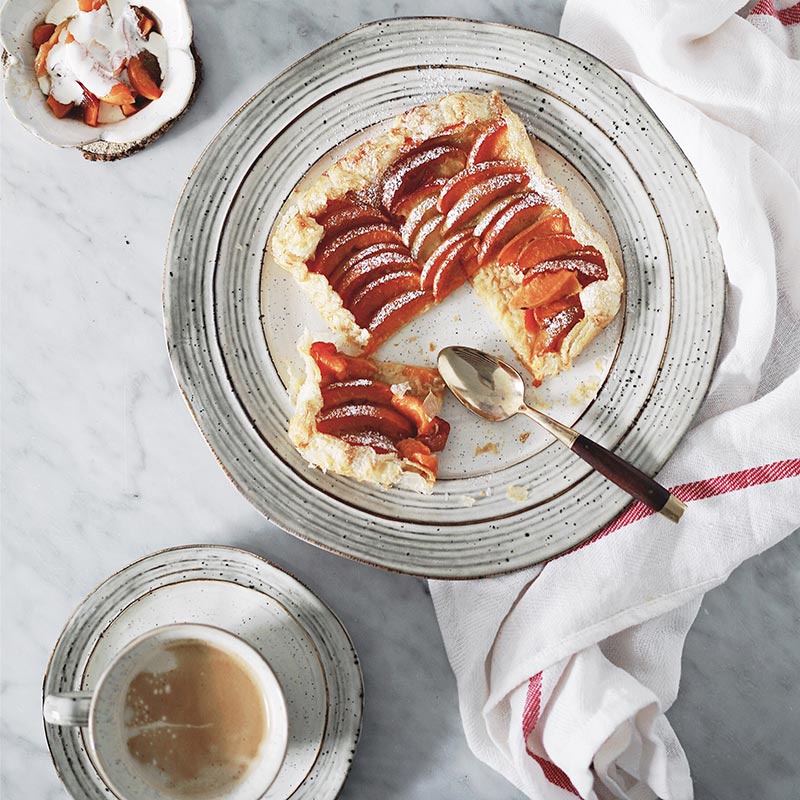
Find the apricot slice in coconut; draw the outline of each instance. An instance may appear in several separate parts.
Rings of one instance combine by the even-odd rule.
[[[414,273],[415,285],[419,285],[418,265],[406,255],[392,254],[385,255],[378,255],[359,261],[346,272],[337,290],[345,307],[350,308],[355,298],[362,290],[365,285],[387,275],[399,273]]]
[[[310,264],[310,270],[328,276],[336,266],[347,259],[355,253],[371,245],[384,242],[391,242],[402,243],[399,234],[396,229],[387,223],[375,223],[345,230],[323,246],[319,253]]]
[[[50,39],[56,28],[56,25],[48,23],[41,23],[34,27],[32,35],[32,41],[33,47],[38,49],[39,47]]]
[[[550,303],[560,298],[569,296],[579,293],[582,287],[574,271],[567,269],[562,269],[552,272],[545,272],[528,276],[521,287],[516,291],[509,304],[513,308],[533,308]]]
[[[84,122],[88,125],[95,127],[98,125],[98,121],[100,102],[98,98],[84,87],[84,99],[82,104],[84,117]]]
[[[375,365],[363,358],[351,357],[338,352],[334,344],[327,342],[315,342],[310,346],[309,353],[319,367],[323,384],[333,380],[343,381],[348,379],[369,378],[377,372]]]
[[[419,274],[415,271],[407,270],[382,275],[364,286],[355,296],[349,308],[357,323],[363,327],[369,323],[375,312],[394,298],[406,292],[419,288]]]
[[[396,442],[414,435],[414,424],[402,414],[389,406],[364,403],[362,404],[348,404],[322,410],[317,416],[317,429],[322,433],[337,435],[375,431]]]
[[[504,209],[491,224],[487,226],[482,236],[478,252],[478,261],[481,265],[493,259],[503,246],[521,231],[531,225],[550,208],[542,196],[535,192],[528,192]]]
[[[135,98],[130,89],[123,83],[119,82],[113,86],[111,91],[105,96],[99,99],[109,104],[120,106],[131,105],[135,103]]]
[[[525,167],[512,162],[498,161],[493,161],[473,165],[466,168],[452,177],[442,188],[439,195],[438,208],[441,213],[447,214],[450,210],[470,189],[490,179],[505,175],[516,175],[525,178],[524,185],[530,180]]]
[[[74,106],[74,103],[63,104],[56,100],[52,95],[48,95],[46,102],[51,109],[54,115],[59,119],[65,117],[71,111]]]
[[[571,236],[571,230],[568,218],[559,210],[550,207],[532,224],[522,230],[514,236],[501,248],[497,258],[498,263],[503,265],[515,263],[519,260],[521,254],[530,242],[541,237],[561,234]]]
[[[68,23],[67,19],[55,27],[49,39],[44,42],[40,45],[34,61],[34,70],[37,78],[43,77],[47,74],[46,63],[47,57],[51,49],[58,41],[60,35]]]
[[[397,161],[385,172],[381,182],[381,192],[382,206],[392,214],[404,196],[427,180],[442,177],[449,177],[463,168],[466,158],[466,154],[454,145],[442,144],[412,150]]]
[[[137,17],[139,31],[145,39],[153,29],[155,25],[155,21],[152,17],[139,7],[133,6]]]
[[[127,64],[127,72],[132,88],[140,95],[150,100],[154,100],[158,99],[162,96],[163,92],[143,60],[143,56],[140,54],[131,57]]]
[[[367,403],[379,405],[391,405],[393,396],[390,386],[385,383],[365,378],[330,383],[321,390],[323,402],[323,407],[332,407],[353,402]]]
[[[365,353],[372,352],[389,336],[423,312],[434,302],[431,293],[418,288],[394,298],[377,311],[369,324],[368,329],[372,335]]]
[[[507,140],[507,126],[505,122],[500,122],[492,125],[480,133],[476,138],[469,153],[467,165],[472,165],[497,159],[502,152]]]
[[[391,439],[380,433],[373,431],[366,431],[357,433],[342,434],[339,438],[351,445],[356,446],[364,446],[371,447],[376,453],[381,454],[398,453],[397,448]]]
[[[120,107],[125,117],[130,117],[137,113],[139,109],[138,109],[136,105],[124,105]]]
[[[98,10],[106,4],[106,0],[78,0],[78,9],[82,12],[89,12]]]
[[[511,194],[525,187],[529,180],[528,175],[504,174],[484,180],[470,189],[449,209],[442,227],[444,233],[464,225],[476,217],[497,198]]]

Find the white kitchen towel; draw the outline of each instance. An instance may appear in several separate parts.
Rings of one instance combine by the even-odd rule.
[[[568,0],[560,34],[610,64],[648,101],[692,161],[718,221],[729,284],[721,354],[711,389],[692,428],[658,478],[690,506],[678,527],[636,504],[581,547],[542,566],[493,580],[430,583],[445,646],[457,679],[460,710],[471,750],[532,798],[692,798],[693,792],[687,759],[664,714],[677,695],[683,643],[705,592],[724,581],[735,567],[800,527],[800,61],[800,5],[761,0],[746,19],[737,15],[742,0]]]

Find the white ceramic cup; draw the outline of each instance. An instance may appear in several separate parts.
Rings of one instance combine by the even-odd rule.
[[[263,795],[275,779],[285,756],[288,740],[288,720],[285,699],[279,682],[263,657],[241,638],[221,629],[201,624],[176,624],[161,627],[140,636],[119,652],[103,671],[93,691],[49,695],[45,698],[43,712],[46,723],[55,725],[84,727],[88,729],[87,745],[91,759],[106,784],[120,800],[153,800],[154,786],[128,752],[126,728],[124,723],[125,701],[128,687],[141,668],[170,645],[190,641],[202,643],[218,649],[240,660],[260,690],[267,721],[267,731],[256,756],[240,780],[216,792],[195,795],[203,800],[255,800]],[[166,794],[160,787],[161,796],[190,800],[192,795]]]

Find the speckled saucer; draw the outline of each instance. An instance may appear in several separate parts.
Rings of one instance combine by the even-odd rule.
[[[545,172],[568,188],[588,220],[611,243],[627,276],[620,318],[581,354],[572,370],[531,393],[531,401],[650,474],[656,474],[687,431],[711,381],[722,329],[726,278],[713,214],[689,161],[644,100],[610,67],[566,41],[532,31],[484,22],[439,18],[403,18],[371,23],[334,40],[287,69],[246,103],[208,146],[192,174],[177,207],[166,259],[164,310],[169,351],[176,377],[193,415],[227,475],[258,510],[287,531],[340,554],[393,570],[444,579],[484,577],[523,568],[575,547],[628,506],[630,497],[564,448],[517,419],[491,427],[447,402],[440,414],[451,423],[451,439],[441,458],[440,478],[430,495],[380,488],[310,468],[286,436],[294,405],[287,390],[301,328],[324,334],[328,330],[297,285],[264,254],[272,226],[295,188],[355,142],[407,109],[456,91],[498,91],[534,135]],[[443,345],[464,344],[508,355],[501,333],[464,287],[381,346],[376,357],[424,365]]]
[[[284,690],[289,718],[289,744],[283,766],[263,800],[323,800],[336,797],[349,771],[360,731],[364,685],[351,641],[336,617],[311,591],[281,569],[251,553],[228,547],[192,546],[159,552],[132,564],[112,576],[87,597],[72,616],[55,646],[44,682],[44,693],[91,689],[113,655],[139,635],[161,625],[183,622],[207,623],[234,632],[258,650],[269,663]],[[75,800],[107,800],[110,794],[91,762],[80,730],[44,725],[55,768]]]

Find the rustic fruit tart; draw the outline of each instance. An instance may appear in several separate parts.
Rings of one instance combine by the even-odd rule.
[[[442,403],[445,386],[436,370],[349,356],[340,352],[332,343],[303,341],[300,346],[305,362],[305,378],[297,394],[295,412],[290,424],[289,435],[294,445],[312,465],[340,474],[386,486],[398,485],[423,492],[430,491],[436,479],[438,468],[437,454],[445,445],[449,432],[449,424],[437,416]]]
[[[469,281],[536,383],[564,369],[617,314],[623,287],[623,276],[606,242],[590,227],[565,192],[545,177],[524,126],[496,92],[484,95],[459,93],[413,109],[397,118],[389,130],[359,145],[334,164],[308,188],[296,194],[275,227],[269,246],[277,263],[293,275],[348,351],[368,356],[398,330]]]

